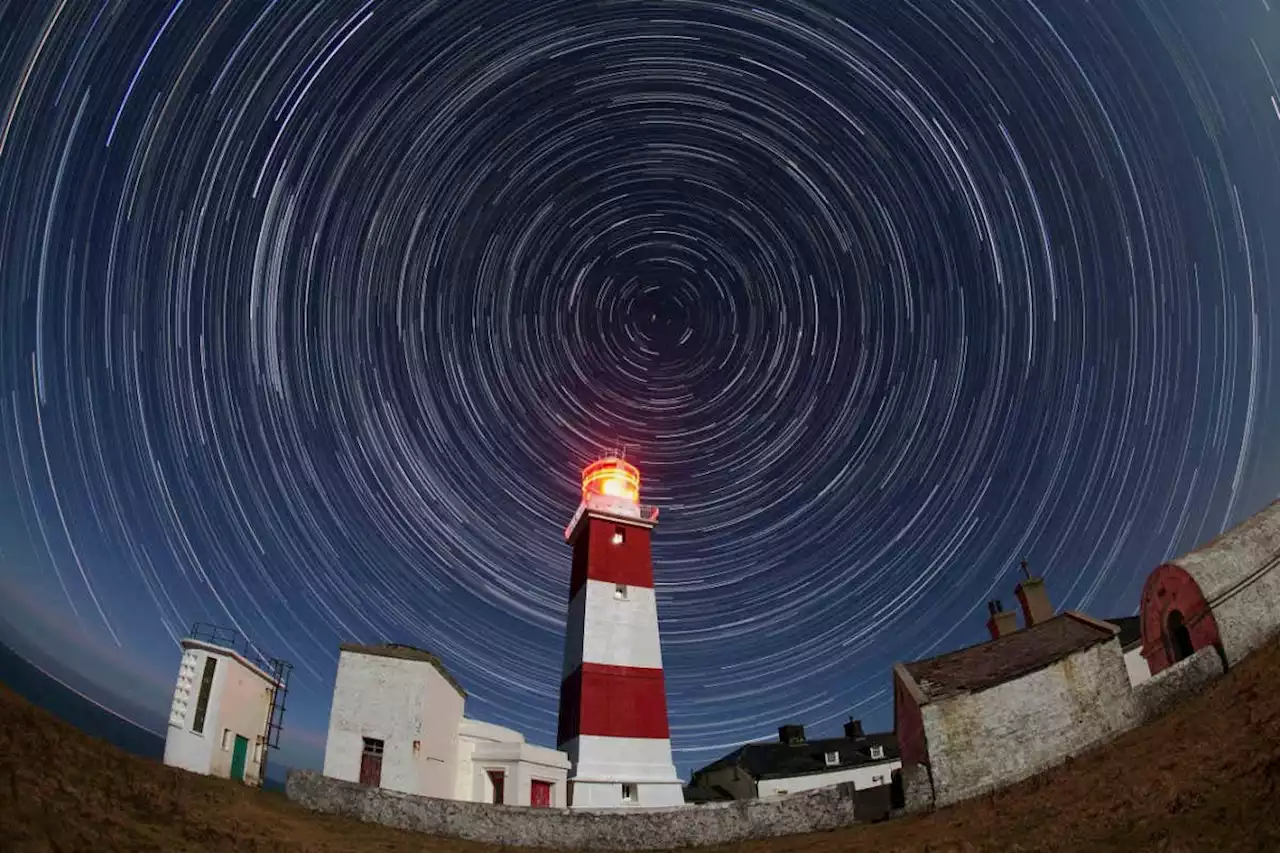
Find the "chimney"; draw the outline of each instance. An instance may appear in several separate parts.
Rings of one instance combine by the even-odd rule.
[[[1028,628],[1052,618],[1054,614],[1054,609],[1049,600],[1043,578],[1037,577],[1032,577],[1028,575],[1016,585],[1015,591],[1023,612],[1024,626]],[[1023,567],[1025,573],[1026,565],[1024,560]]]
[[[779,737],[779,742],[788,745],[801,745],[805,743],[804,725],[788,724],[779,727],[778,731]]]
[[[865,737],[861,721],[851,718],[844,725],[844,729],[845,737],[851,739],[857,739]]]
[[[1012,611],[1004,611],[1001,600],[988,601],[989,617],[987,626],[993,640],[998,639],[1003,636],[1016,632],[1017,626],[1016,613]]]

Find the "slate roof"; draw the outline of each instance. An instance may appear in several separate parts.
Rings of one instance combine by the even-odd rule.
[[[1115,626],[1068,611],[1034,626],[982,643],[935,657],[901,665],[924,694],[926,701],[934,701],[952,696],[980,691],[1018,678],[1110,639],[1116,635]]]
[[[1127,616],[1118,618],[1113,618],[1106,621],[1120,628],[1119,639],[1122,648],[1125,652],[1141,645],[1142,640],[1140,616]]]
[[[881,733],[855,738],[842,737],[812,740],[793,745],[779,742],[762,742],[746,744],[694,773],[695,777],[699,774],[729,766],[736,766],[756,780],[792,777],[896,760],[900,756],[895,734]],[[839,752],[838,764],[827,766],[825,759],[826,752]],[[872,758],[869,752],[872,746],[881,746],[885,750],[882,758]]]
[[[366,655],[386,657],[404,660],[425,662],[431,664],[452,687],[465,699],[468,694],[457,680],[446,668],[437,656],[425,650],[406,645],[393,643],[371,644],[342,643],[339,651]]]

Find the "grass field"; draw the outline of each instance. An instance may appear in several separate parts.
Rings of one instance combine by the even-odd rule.
[[[1027,853],[1031,851],[1205,853],[1280,850],[1280,643],[1273,643],[1251,657],[1203,695],[1191,699],[1169,715],[1063,767],[1005,791],[928,815],[825,833],[734,845],[741,853],[925,853]],[[341,853],[482,853],[496,848],[426,836],[314,814],[291,805],[281,794],[249,789],[228,781],[197,776],[130,755],[82,733],[0,686],[0,851],[11,853],[102,851],[284,851]]]

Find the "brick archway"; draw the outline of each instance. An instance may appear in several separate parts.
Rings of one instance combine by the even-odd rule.
[[[1160,672],[1187,655],[1208,646],[1221,647],[1221,638],[1215,618],[1198,583],[1186,570],[1175,564],[1167,563],[1159,566],[1150,574],[1143,589],[1140,613],[1143,643],[1142,652],[1153,674]]]

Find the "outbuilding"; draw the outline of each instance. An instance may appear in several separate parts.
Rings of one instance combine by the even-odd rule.
[[[466,692],[437,656],[424,650],[401,644],[342,644],[334,688],[323,771],[326,776],[407,793],[442,798],[525,806],[564,807],[569,757],[559,750],[529,744],[518,731],[464,717]]]
[[[1158,566],[1147,578],[1141,600],[1143,654],[1153,675],[1206,647],[1217,647],[1226,667],[1233,666],[1280,630],[1280,540],[1280,499],[1255,515],[1188,554]]]
[[[1130,686],[1116,626],[1070,610],[1053,616],[1041,579],[1029,578],[1017,587],[1027,627],[1017,631],[1009,612],[992,606],[992,640],[935,657],[894,665],[895,728],[902,762],[902,775],[907,808],[917,810],[947,805],[1026,778],[1110,738],[1131,724]]]

